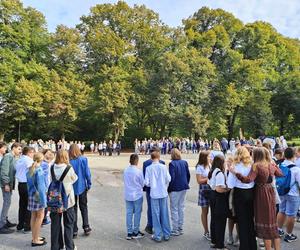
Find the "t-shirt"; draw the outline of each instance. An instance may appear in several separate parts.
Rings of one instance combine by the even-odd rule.
[[[299,190],[300,184],[300,168],[296,167],[292,167],[291,169],[290,167],[291,175],[291,188],[288,194],[288,195],[293,196],[300,196]],[[285,160],[282,164],[286,166],[293,164],[295,164],[294,162],[287,160]]]
[[[222,151],[216,150],[212,150],[211,153],[211,159],[213,160],[215,156],[220,155],[224,157],[224,153]]]
[[[212,176],[208,183],[210,185],[211,189],[215,190],[217,186],[221,187],[226,188],[226,178],[224,174],[219,168],[217,168],[213,171]]]
[[[209,171],[210,171],[209,167],[204,168],[204,166],[202,165],[197,165],[196,172],[196,174],[198,174],[204,177],[208,177]]]
[[[295,161],[295,165],[300,168],[300,157],[298,157]],[[0,155],[0,157],[1,157],[1,156]]]
[[[230,172],[228,176],[228,178],[227,182],[228,188],[232,188],[231,189],[235,187],[243,189],[249,189],[254,187],[254,182],[246,183],[242,183],[235,175]],[[246,166],[242,163],[239,163],[235,165],[235,170],[236,172],[241,174],[244,176],[248,176],[251,170],[251,166]]]

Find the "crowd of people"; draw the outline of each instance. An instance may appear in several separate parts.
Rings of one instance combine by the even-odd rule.
[[[179,149],[182,153],[187,154],[191,153],[194,154],[198,154],[200,151],[212,149],[213,145],[213,142],[218,141],[220,142],[221,149],[225,155],[228,150],[234,152],[238,146],[248,145],[249,146],[259,146],[263,143],[269,143],[272,149],[281,148],[287,148],[287,142],[284,136],[278,137],[279,138],[262,136],[256,139],[251,138],[247,139],[243,137],[241,138],[232,138],[228,141],[225,137],[220,141],[216,138],[212,140],[205,139],[199,138],[198,140],[191,138],[163,138],[158,140],[148,139],[146,138],[142,140],[135,139],[134,145],[135,153],[138,154],[150,154],[152,148],[154,147],[159,148],[161,155],[170,154],[172,149],[175,148]]]
[[[198,204],[201,208],[201,220],[204,231],[204,237],[211,242],[211,247],[218,249],[227,249],[225,245],[225,232],[227,223],[229,235],[226,244],[238,246],[240,250],[256,250],[258,245],[267,249],[280,249],[280,236],[287,242],[297,241],[297,236],[293,234],[294,223],[297,219],[297,213],[300,206],[300,148],[287,147],[283,137],[273,143],[269,140],[258,140],[252,145],[240,142],[227,143],[225,155],[223,151],[222,142],[214,139],[211,150],[200,150],[198,163],[196,165],[196,177],[199,187]],[[175,147],[171,149],[171,161],[168,168],[160,158],[162,148],[154,142],[149,151],[151,158],[143,163],[143,171],[138,168],[139,157],[137,153],[130,155],[130,166],[124,170],[124,192],[126,207],[127,240],[143,238],[145,234],[140,231],[140,222],[143,200],[143,191],[146,191],[147,209],[147,224],[144,231],[152,235],[152,239],[157,242],[168,241],[171,236],[181,236],[184,232],[184,212],[186,192],[189,188],[190,174],[187,161],[182,159],[180,148]],[[210,213],[210,225],[208,225],[208,217]],[[234,237],[234,225],[237,229]],[[234,148],[229,147],[234,144]]]
[[[1,212],[0,225],[0,234],[10,234],[14,232],[14,227],[19,232],[32,233],[31,247],[38,247],[48,244],[46,238],[40,235],[40,230],[42,225],[46,225],[51,223],[51,250],[58,250],[63,249],[70,250],[77,249],[72,240],[78,236],[77,215],[78,206],[79,206],[83,222],[82,227],[85,235],[89,235],[92,230],[89,223],[87,202],[87,193],[91,186],[91,175],[87,159],[81,152],[82,148],[79,147],[77,143],[72,143],[67,151],[63,146],[63,140],[60,147],[54,151],[50,147],[44,148],[40,142],[32,142],[27,145],[15,142],[8,144],[0,141],[0,177],[2,192],[3,204]],[[18,218],[18,223],[12,223],[8,218],[13,192],[17,180],[18,184],[19,201]],[[64,229],[62,231],[62,219]]]
[[[63,139],[60,140],[56,142],[57,141],[51,140],[44,141],[41,139],[37,139],[39,140],[30,140],[28,144],[27,142],[23,140],[19,143],[23,146],[27,145],[33,148],[34,148],[35,152],[38,152],[42,150],[49,149],[53,151],[54,152],[56,152],[62,149],[68,151],[70,148],[72,144],[77,144],[82,154],[86,151],[88,151],[91,153],[97,153],[100,155],[105,156],[120,155],[121,150],[122,148],[121,141],[117,141],[109,140],[107,143],[105,140],[101,141],[98,143],[94,141],[91,142],[88,146],[89,148],[86,147],[86,143],[81,141],[67,141]],[[10,147],[17,141],[15,140],[11,140],[8,144],[8,148],[12,148]]]

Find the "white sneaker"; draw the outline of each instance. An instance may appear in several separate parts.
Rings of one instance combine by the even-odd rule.
[[[227,240],[227,244],[229,245],[233,245],[234,243],[233,236],[229,236]]]
[[[211,237],[209,233],[210,232],[206,233],[202,236],[204,237],[209,241],[211,241]]]

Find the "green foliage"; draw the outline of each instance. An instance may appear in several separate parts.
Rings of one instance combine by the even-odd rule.
[[[231,14],[221,9],[202,8],[189,18],[183,21],[183,26],[175,29],[163,24],[156,13],[142,5],[131,7],[121,0],[115,4],[99,4],[93,7],[88,15],[82,17],[76,28],[59,25],[54,33],[48,33],[44,16],[33,8],[24,8],[20,0],[2,0],[0,4],[0,137],[15,137],[19,124],[22,124],[22,133],[24,138],[40,137],[57,139],[64,136],[83,140],[108,139],[118,140],[121,136],[129,147],[134,138],[173,136],[187,136],[230,137],[237,136],[241,127],[246,136],[257,136],[263,133],[275,135],[284,134],[290,137],[299,137],[300,119],[300,40],[285,37],[280,34],[269,24],[261,21],[245,24]]]

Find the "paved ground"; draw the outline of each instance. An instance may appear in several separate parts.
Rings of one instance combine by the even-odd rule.
[[[197,197],[198,187],[194,178],[195,174],[194,168],[197,158],[195,155],[187,155],[186,157],[190,163],[192,176],[191,189],[187,195],[185,215],[185,234],[179,237],[171,238],[170,242],[157,243],[153,242],[148,234],[144,239],[129,241],[125,240],[126,231],[125,222],[125,208],[123,199],[122,176],[122,171],[127,165],[129,154],[126,154],[119,157],[101,157],[94,155],[88,155],[93,177],[93,187],[89,194],[89,201],[90,223],[93,230],[92,234],[88,237],[81,235],[74,241],[79,250],[108,249],[176,249],[180,250],[199,249],[204,250],[209,249],[209,243],[202,236],[203,232],[200,222],[200,209],[197,205]],[[30,244],[31,238],[30,234],[15,233],[10,235],[0,235],[0,249],[31,249]],[[18,195],[16,191],[13,196],[13,202],[9,216],[12,221],[16,221],[17,215],[17,209]],[[287,250],[300,250],[300,239],[296,242],[289,244],[282,242],[282,249]],[[141,225],[141,229],[144,229],[146,222],[146,202],[144,199],[144,204]],[[50,235],[49,226],[45,226],[42,230],[42,235],[49,239]],[[300,236],[300,223],[296,224],[295,232]],[[48,245],[40,249],[50,249],[50,243]],[[148,157],[141,156],[141,162]],[[163,157],[168,162],[169,156]],[[79,226],[82,221],[79,217]],[[232,250],[237,248],[230,247]]]

